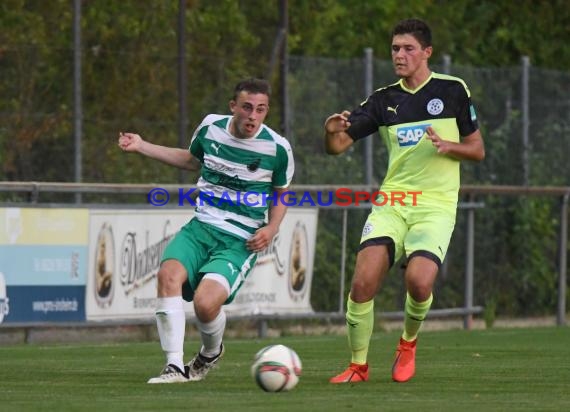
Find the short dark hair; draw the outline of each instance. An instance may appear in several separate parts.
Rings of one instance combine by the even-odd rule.
[[[243,80],[238,83],[237,84],[234,89],[234,94],[233,99],[237,101],[238,94],[243,91],[250,93],[257,94],[264,94],[270,97],[271,91],[270,83],[266,80],[257,78],[251,78],[249,79]]]
[[[424,21],[417,19],[405,19],[396,24],[393,30],[392,34],[392,38],[396,35],[411,34],[421,45],[424,48],[432,46],[432,38],[431,31],[428,25]]]

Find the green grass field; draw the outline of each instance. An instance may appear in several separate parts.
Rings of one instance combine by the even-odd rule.
[[[147,343],[0,346],[0,410],[5,411],[45,410],[50,411],[157,411],[168,410],[205,411],[293,411],[297,412],[334,411],[505,411],[561,411],[570,410],[570,327],[524,329],[494,329],[482,331],[466,331],[422,332],[418,346],[416,378],[407,383],[399,384],[391,382],[390,371],[393,353],[398,337],[397,333],[378,333],[373,336],[370,353],[371,377],[370,382],[352,385],[331,385],[327,381],[330,376],[342,370],[349,360],[346,339],[342,336],[300,336],[260,340],[232,339],[226,341],[226,356],[203,382],[165,385],[147,385],[146,380],[161,370],[163,357],[158,343]],[[249,372],[252,358],[258,349],[271,343],[283,343],[295,349],[303,361],[303,374],[297,387],[289,393],[265,393],[256,386]],[[188,359],[198,346],[197,341],[187,342],[186,352]]]

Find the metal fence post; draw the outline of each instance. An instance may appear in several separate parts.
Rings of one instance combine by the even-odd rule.
[[[185,45],[186,41],[185,22],[186,0],[179,0],[178,9],[178,63],[178,105],[178,147],[181,148],[187,146],[187,136],[186,138],[188,124],[187,95],[187,78],[186,55],[186,50]],[[184,169],[179,169],[178,174],[178,179],[179,183],[184,183],[186,180],[187,173]]]
[[[288,78],[289,68],[288,39],[287,40],[289,23],[288,6],[288,0],[280,0],[279,6],[280,22],[280,26],[283,31],[283,35],[281,47],[280,79],[282,98],[282,106],[281,110],[282,124],[282,130],[285,136],[291,143],[294,147],[295,141],[295,137],[291,132],[291,114],[289,96]]]
[[[345,259],[346,261],[347,228],[347,208],[343,208],[342,238],[341,241],[341,264],[339,301],[339,313],[344,313],[344,302],[345,286],[346,270],[346,266]]]
[[[567,258],[568,250],[567,252],[568,238],[568,205],[570,196],[568,193],[562,197],[561,208],[559,251],[560,255],[559,260],[558,297],[557,318],[557,326],[564,326],[566,322],[566,304],[567,282]]]
[[[475,211],[474,207],[468,207],[467,211],[466,244],[465,283],[465,307],[466,313],[464,317],[464,329],[472,329],[473,316],[472,312],[473,306],[473,289],[474,277],[473,273],[474,261],[474,217]],[[469,202],[473,202],[471,198]]]
[[[530,175],[529,152],[529,76],[530,60],[528,56],[523,56],[521,60],[522,64],[522,82],[521,86],[522,112],[522,135],[523,151],[522,155],[523,167],[523,185],[528,187]]]
[[[268,324],[267,320],[263,319],[259,319],[261,320],[258,320],[257,330],[258,338],[263,338],[267,337],[268,325]]]
[[[74,180],[77,184],[82,181],[82,122],[83,118],[82,103],[82,63],[81,32],[81,0],[74,0],[73,5],[73,97],[73,115],[74,137]],[[81,203],[81,193],[75,193],[75,203]]]
[[[446,54],[445,53],[442,57],[442,70],[444,74],[449,75],[451,71],[451,59],[450,55]]]
[[[372,135],[365,138],[363,148],[364,152],[365,178],[365,184],[372,185],[373,181],[373,138]],[[373,49],[369,47],[364,49],[364,63],[365,71],[364,75],[365,85],[365,96],[370,96],[373,91]]]

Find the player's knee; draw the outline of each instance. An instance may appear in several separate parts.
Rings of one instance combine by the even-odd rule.
[[[423,302],[428,299],[432,293],[432,287],[431,283],[421,282],[417,282],[408,286],[408,292],[413,299],[417,302]]]
[[[202,294],[199,293],[195,295],[193,300],[195,312],[197,317],[201,322],[206,323],[211,321],[215,319],[222,306]]]
[[[377,292],[378,286],[377,282],[371,282],[364,279],[355,278],[352,283],[351,288],[350,294],[352,299],[357,302],[364,302],[369,300],[373,298]]]
[[[169,296],[179,294],[181,290],[182,284],[186,281],[186,277],[172,271],[164,269],[160,269],[157,275],[158,286],[159,292],[162,296]]]

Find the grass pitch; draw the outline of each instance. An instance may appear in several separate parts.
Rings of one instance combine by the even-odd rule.
[[[345,336],[300,336],[275,339],[227,340],[225,357],[204,381],[169,385],[147,385],[146,380],[158,373],[163,365],[163,357],[159,343],[132,343],[101,345],[21,345],[0,347],[0,409],[4,411],[174,411],[293,411],[297,412],[334,411],[555,411],[570,410],[570,327],[527,329],[496,329],[481,331],[422,332],[418,344],[416,377],[408,383],[400,384],[391,381],[390,372],[393,354],[399,335],[395,333],[378,333],[373,336],[369,357],[371,372],[370,382],[351,385],[330,385],[327,379],[347,366],[349,357]],[[303,361],[303,374],[298,385],[293,391],[285,393],[265,393],[256,386],[249,371],[253,356],[262,346],[281,342],[295,349]],[[186,344],[186,358],[191,358],[199,343],[192,341]]]

